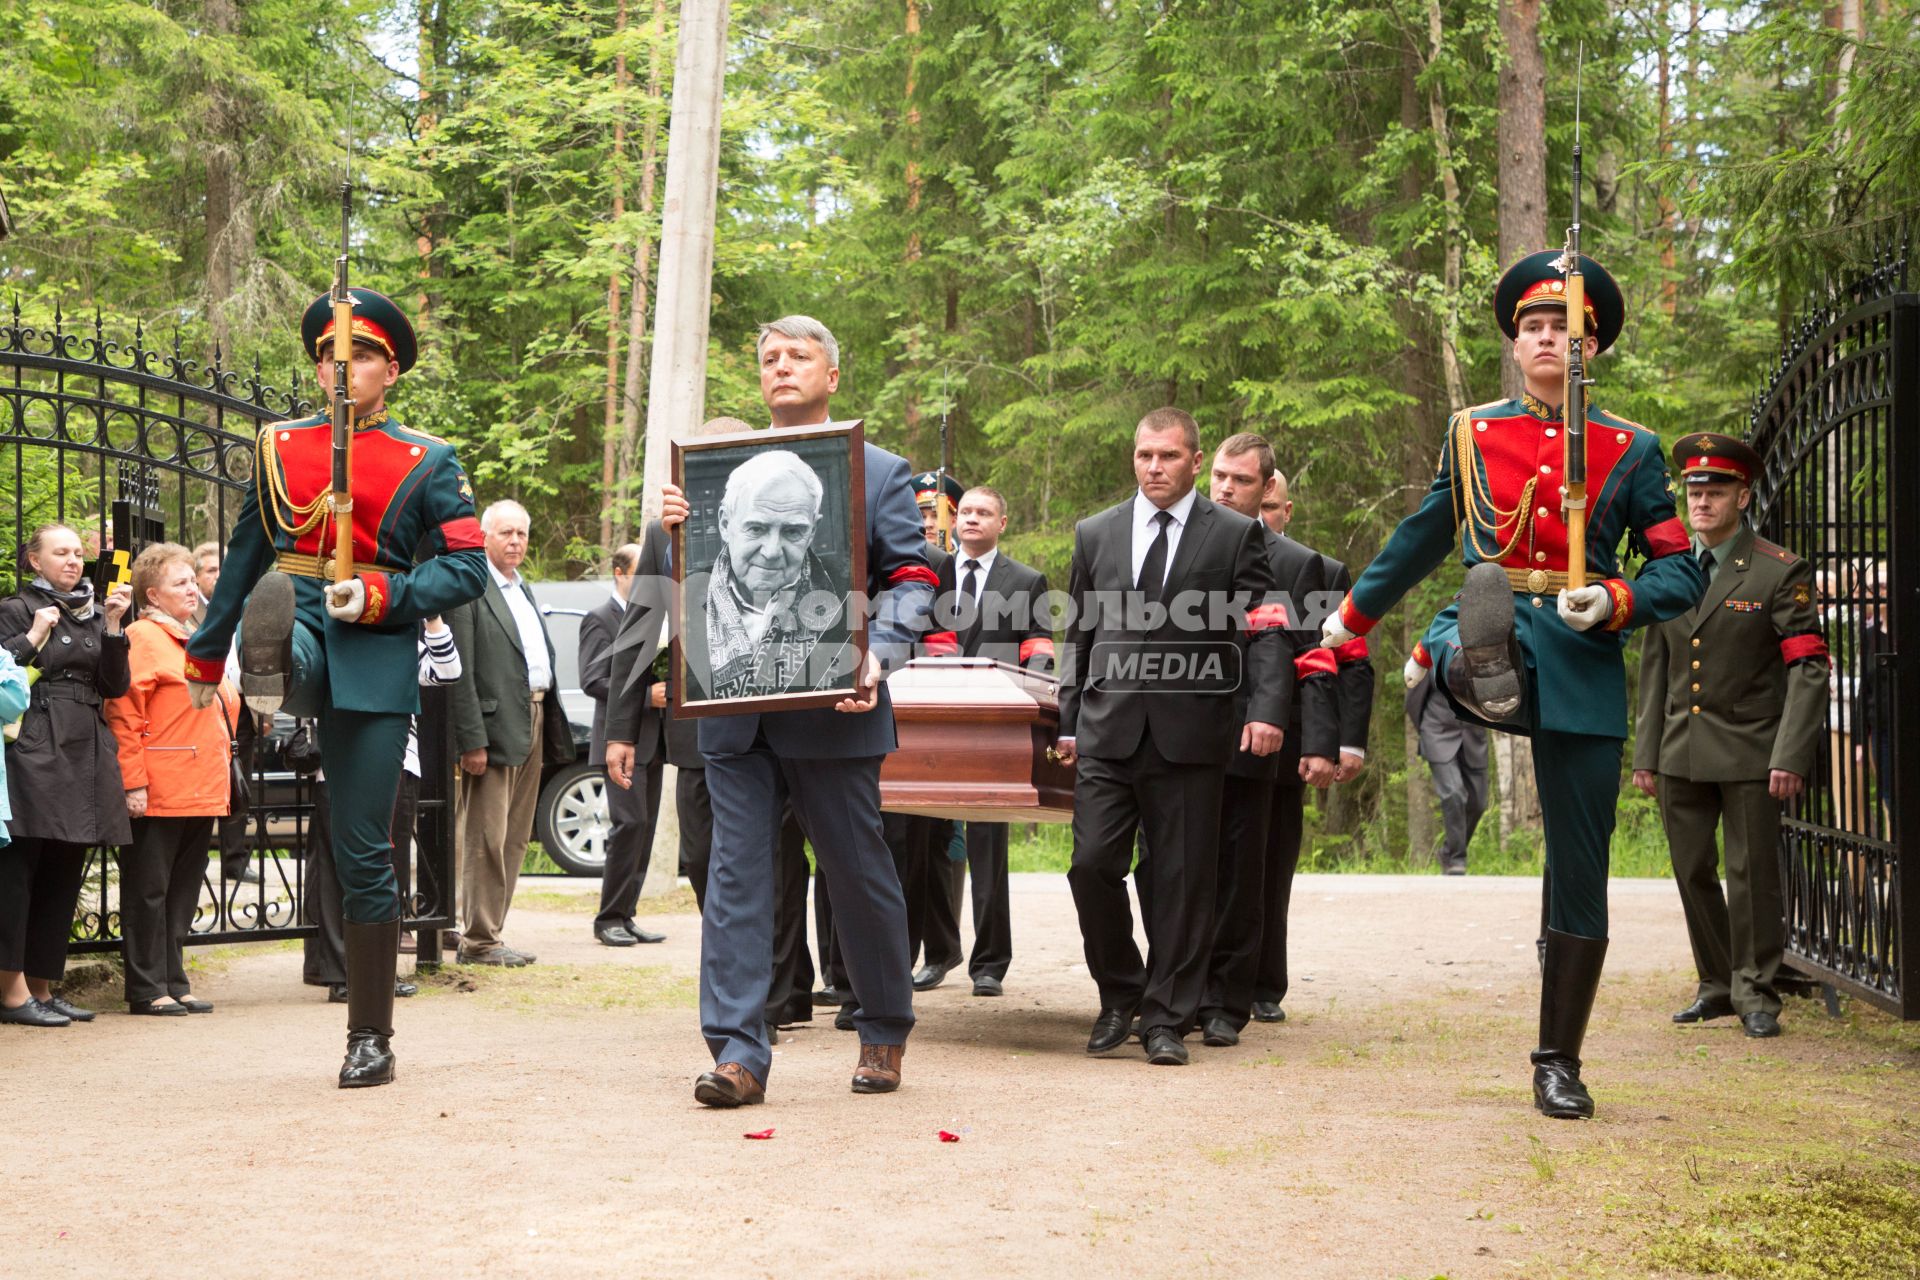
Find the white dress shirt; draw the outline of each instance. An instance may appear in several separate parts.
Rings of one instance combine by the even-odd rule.
[[[488,568],[507,603],[516,625],[527,664],[530,691],[539,692],[552,688],[553,676],[549,661],[546,637],[536,607],[517,573],[510,577],[504,574],[488,559]]]
[[[1154,518],[1160,510],[1143,492],[1137,491],[1133,506],[1133,541],[1129,584],[1136,584],[1148,551],[1159,532],[1159,526]],[[1197,495],[1197,489],[1190,489],[1181,499],[1165,510],[1174,517],[1167,530],[1166,570],[1170,572],[1185,525],[1190,517]]]

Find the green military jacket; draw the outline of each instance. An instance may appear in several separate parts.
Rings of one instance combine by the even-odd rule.
[[[1821,633],[1809,563],[1743,528],[1714,552],[1720,566],[1695,609],[1647,629],[1641,667],[1634,768],[1704,782],[1763,781],[1774,768],[1810,777],[1827,702],[1829,655]]]

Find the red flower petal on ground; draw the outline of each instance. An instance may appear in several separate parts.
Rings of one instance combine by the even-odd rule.
[[[946,1143],[956,1143],[960,1141],[960,1137],[957,1134],[944,1130],[938,1131],[938,1137],[941,1142]]]
[[[774,1136],[775,1130],[771,1128],[763,1131],[745,1133],[742,1137],[752,1140],[766,1140],[770,1139]]]

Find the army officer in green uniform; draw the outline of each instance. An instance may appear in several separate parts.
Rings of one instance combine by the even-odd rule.
[[[218,586],[186,651],[187,676],[196,701],[213,696],[237,625],[240,632],[241,692],[253,710],[318,717],[329,794],[334,860],[342,892],[348,984],[348,1047],[340,1087],[382,1086],[394,1078],[390,1045],[396,950],[403,911],[391,862],[390,825],[411,715],[419,710],[417,636],[420,622],[482,595],[488,573],[470,485],[449,442],[402,426],[386,409],[385,392],[416,362],[417,342],[411,325],[392,300],[370,289],[354,288],[349,394],[354,403],[350,488],[353,578],[332,584],[336,529],[331,506],[331,425],[326,414],[263,426],[255,441],[253,471],[231,533]],[[332,393],[334,311],[323,294],[303,316],[302,339],[323,388]]]
[[[1809,563],[1756,535],[1744,520],[1760,459],[1749,446],[1729,436],[1697,432],[1678,441],[1673,454],[1685,481],[1693,551],[1709,578],[1698,607],[1649,629],[1642,656],[1633,783],[1658,798],[1700,983],[1693,1003],[1672,1016],[1678,1024],[1738,1015],[1749,1037],[1778,1036],[1781,1003],[1774,984],[1785,944],[1777,835],[1782,802],[1800,796],[1812,768],[1827,703],[1829,655],[1820,628]],[[1718,874],[1716,829],[1724,826],[1726,895]]]
[[[1412,587],[1455,554],[1468,566],[1458,601],[1437,615],[1409,665],[1409,681],[1431,677],[1462,720],[1533,738],[1534,769],[1542,804],[1549,911],[1534,1079],[1534,1105],[1550,1118],[1592,1116],[1593,1102],[1580,1077],[1581,1049],[1607,949],[1606,879],[1628,714],[1623,650],[1627,631],[1676,616],[1695,605],[1704,583],[1675,510],[1675,497],[1659,438],[1644,428],[1589,405],[1585,449],[1589,516],[1584,557],[1591,584],[1572,588],[1568,579],[1569,524],[1562,497],[1567,445],[1560,405],[1569,347],[1564,256],[1547,250],[1519,260],[1502,276],[1493,307],[1526,382],[1522,396],[1464,409],[1449,423],[1435,477],[1419,509],[1403,521],[1322,628],[1323,644],[1335,648],[1370,630]],[[1622,292],[1601,266],[1584,257],[1588,359],[1611,346],[1625,322]],[[1630,581],[1620,562],[1624,543],[1648,558]]]

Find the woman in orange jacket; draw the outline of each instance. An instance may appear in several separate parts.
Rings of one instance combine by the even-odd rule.
[[[107,717],[117,739],[133,840],[121,853],[121,925],[125,963],[125,994],[131,1013],[167,1016],[212,1012],[212,1004],[191,997],[182,951],[199,899],[215,821],[229,810],[233,734],[238,708],[237,691],[223,682],[216,702],[198,711],[192,706],[185,678],[185,646],[198,596],[191,552],[179,544],[159,543],[144,549],[132,567],[133,596],[141,618],[127,628],[132,682],[127,694],[107,701]]]

